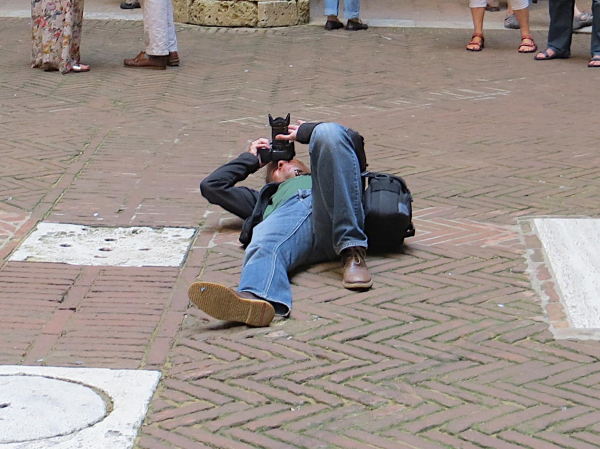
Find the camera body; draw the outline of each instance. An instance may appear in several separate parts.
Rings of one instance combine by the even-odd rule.
[[[261,161],[264,164],[274,161],[281,161],[279,160],[289,161],[295,157],[295,147],[293,141],[281,140],[276,140],[276,136],[281,134],[286,135],[288,134],[288,127],[290,123],[290,114],[288,113],[286,118],[280,117],[274,119],[269,113],[269,123],[271,127],[272,134],[271,149],[258,149],[258,154]]]

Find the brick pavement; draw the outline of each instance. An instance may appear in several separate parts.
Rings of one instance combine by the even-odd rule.
[[[0,363],[159,369],[164,375],[136,444],[138,448],[482,448],[593,448],[600,444],[600,345],[595,341],[554,340],[526,269],[524,243],[516,220],[539,215],[598,216],[597,73],[586,68],[588,37],[576,36],[571,60],[540,64],[517,52],[514,33],[491,32],[482,54],[465,52],[465,31],[377,29],[362,33],[328,33],[310,26],[280,30],[223,30],[181,27],[182,67],[161,73],[122,69],[120,60],[136,51],[130,43],[142,36],[139,22],[86,22],[83,51],[93,70],[90,74],[65,76],[28,69],[28,23],[21,19],[0,19],[0,193]],[[265,114],[290,111],[296,119],[335,120],[358,129],[366,136],[371,167],[403,174],[414,192],[417,233],[401,254],[368,258],[376,282],[372,291],[356,294],[341,289],[338,263],[321,264],[293,276],[294,310],[290,320],[278,320],[268,329],[252,329],[214,321],[187,305],[186,288],[196,278],[236,285],[243,253],[237,243],[240,221],[203,201],[196,186],[207,173],[241,152],[249,139],[267,133]],[[136,225],[199,227],[200,232],[182,269],[167,268],[100,268],[6,261],[10,253],[39,221],[121,226]],[[261,176],[253,176],[247,185],[259,187]]]

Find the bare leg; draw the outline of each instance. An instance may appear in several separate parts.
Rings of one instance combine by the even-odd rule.
[[[514,13],[518,20],[520,24],[521,28],[521,37],[530,35],[529,24],[529,11],[528,7],[523,9],[519,10],[514,10]]]
[[[530,53],[536,51],[535,43],[531,37],[530,33],[529,24],[529,9],[527,8],[517,10],[513,10],[515,15],[520,24],[520,28],[521,32],[522,40],[521,44],[519,48],[519,52],[524,53]]]
[[[485,7],[479,7],[477,8],[471,8],[471,11],[474,28],[474,35],[483,35],[483,24],[485,11]],[[472,38],[471,42],[467,45],[467,49],[472,50],[477,50],[478,47],[483,46],[483,38],[478,36]]]

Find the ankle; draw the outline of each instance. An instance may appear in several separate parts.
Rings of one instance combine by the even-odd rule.
[[[365,259],[366,255],[367,248],[359,246],[354,246],[346,248],[340,253],[340,255],[344,260],[353,257],[359,257]]]
[[[265,299],[258,296],[251,292],[247,291],[236,291],[236,294],[240,297],[245,299],[249,299],[266,301]]]

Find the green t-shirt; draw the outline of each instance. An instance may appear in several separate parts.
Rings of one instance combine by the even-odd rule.
[[[276,192],[271,198],[269,204],[265,210],[263,217],[263,221],[265,219],[282,204],[288,199],[294,195],[300,190],[305,190],[312,189],[312,179],[310,175],[302,175],[287,180],[280,184]]]

